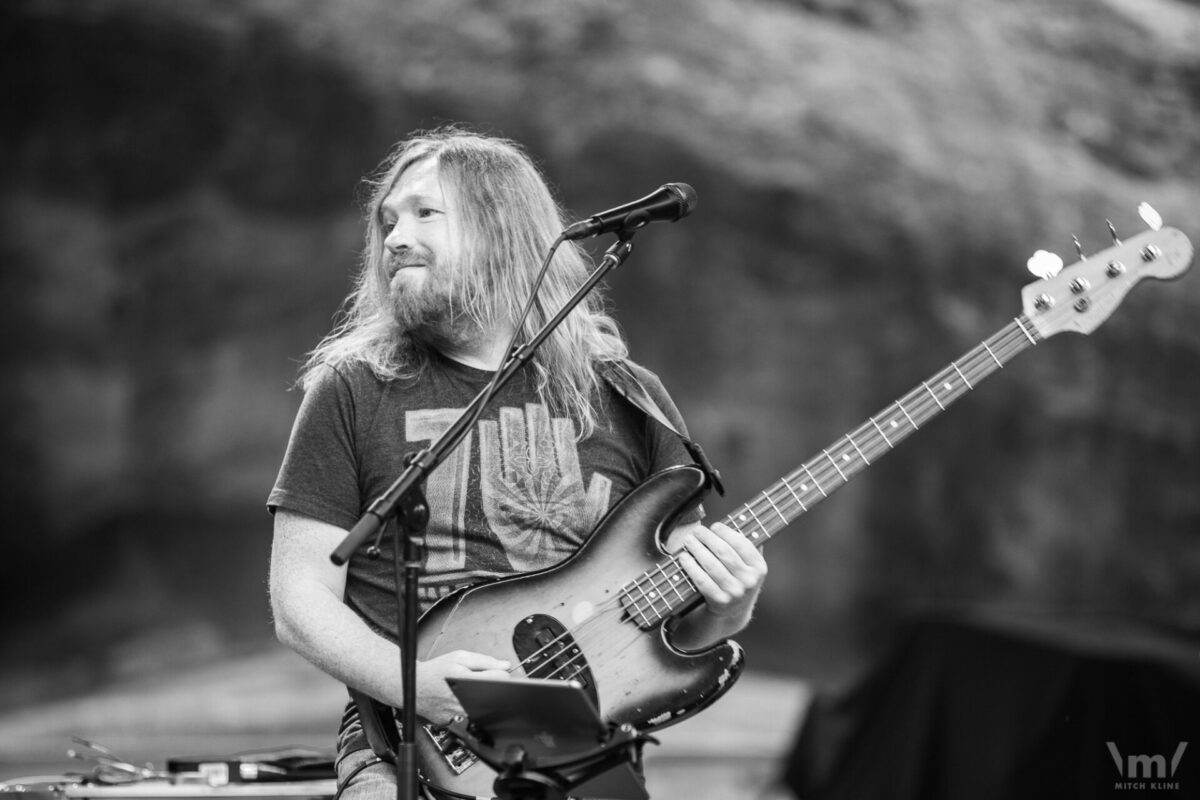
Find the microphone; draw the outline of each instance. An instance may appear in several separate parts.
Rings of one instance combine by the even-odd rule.
[[[660,221],[675,222],[691,213],[697,205],[697,194],[691,186],[685,183],[667,183],[644,198],[598,213],[567,227],[561,236],[565,241],[583,239],[607,233],[633,231],[651,223]]]

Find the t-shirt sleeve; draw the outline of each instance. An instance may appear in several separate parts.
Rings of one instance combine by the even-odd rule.
[[[350,529],[360,516],[362,502],[358,476],[358,458],[354,435],[356,407],[350,385],[342,373],[331,367],[322,367],[317,379],[307,390],[297,415],[277,480],[267,499],[267,506],[272,513],[279,508],[303,514],[344,529]]]
[[[678,435],[647,416],[647,423],[650,468],[652,473],[677,465],[695,465],[695,461],[689,453]],[[630,363],[629,367],[647,393],[680,434],[690,437],[682,415],[657,375],[639,365]],[[694,522],[703,518],[704,510],[701,505],[680,517],[682,522]]]

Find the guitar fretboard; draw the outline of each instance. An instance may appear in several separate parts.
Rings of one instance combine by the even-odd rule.
[[[1041,338],[1027,317],[1022,315],[989,338],[836,441],[721,520],[757,544],[764,543],[804,513],[845,485],[851,477],[872,464],[1020,353],[1038,343]],[[620,600],[638,626],[649,629],[697,600],[699,592],[684,571],[676,555],[622,587]]]

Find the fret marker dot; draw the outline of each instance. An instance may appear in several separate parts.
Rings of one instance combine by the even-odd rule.
[[[807,491],[809,487],[808,488],[808,484],[802,483],[799,488],[803,491]]]
[[[739,523],[740,522],[744,522],[748,519],[747,518],[745,514],[741,514],[738,518]]]
[[[894,428],[898,428],[898,423],[894,418],[890,423],[890,427]]]
[[[648,592],[648,597],[652,598],[656,597],[657,593],[658,592],[652,591]]]
[[[843,462],[847,462],[850,460],[850,456],[848,453],[844,453],[842,458]]]
[[[755,539],[759,537],[759,532],[755,531],[750,534],[750,538]]]
[[[952,388],[952,384],[949,382],[947,382],[943,384],[943,386],[946,391],[950,391]]]

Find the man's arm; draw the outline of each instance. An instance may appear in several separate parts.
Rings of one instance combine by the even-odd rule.
[[[710,528],[696,522],[676,528],[670,535],[666,546],[668,551],[680,554],[680,563],[705,600],[705,604],[681,618],[672,640],[683,648],[698,649],[729,637],[743,629],[749,622],[767,573],[767,565],[759,549],[740,533],[718,522]]]
[[[374,632],[343,602],[347,568],[333,565],[328,556],[348,533],[343,529],[281,508],[276,510],[269,583],[276,633],[280,641],[338,680],[392,706],[401,707],[403,694],[397,646]],[[417,704],[419,713],[430,721],[444,723],[463,711],[445,683],[446,676],[506,677],[509,663],[483,654],[457,651],[417,664]]]

